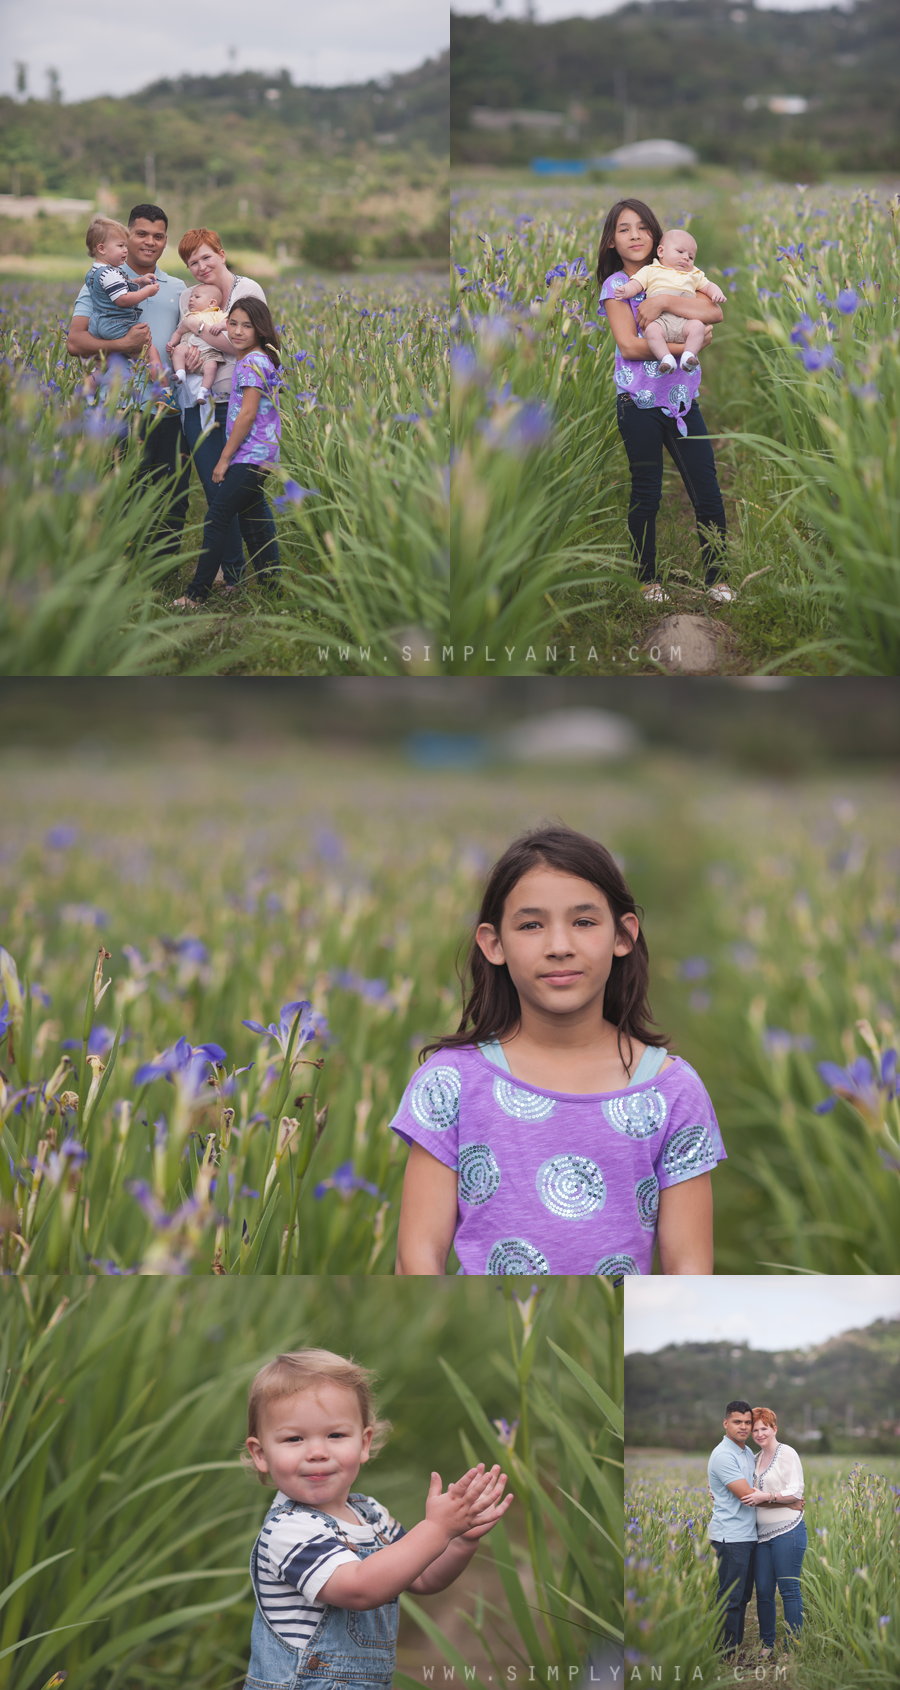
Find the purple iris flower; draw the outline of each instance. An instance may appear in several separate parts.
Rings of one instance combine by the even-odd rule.
[[[363,1190],[376,1197],[384,1196],[377,1186],[355,1175],[352,1162],[348,1161],[337,1168],[332,1176],[321,1182],[314,1189],[314,1198],[320,1200],[327,1190],[337,1190],[344,1200],[348,1200],[355,1191]]]
[[[898,1095],[898,1055],[894,1048],[884,1053],[881,1059],[880,1072],[874,1070],[868,1057],[861,1056],[846,1068],[830,1062],[818,1063],[818,1073],[832,1090],[833,1096],[816,1106],[816,1113],[823,1114],[833,1109],[837,1098],[841,1097],[855,1106],[863,1114],[878,1115],[882,1101],[890,1101]]]
[[[284,494],[273,499],[273,503],[277,508],[282,508],[288,504],[299,507],[308,496],[320,496],[320,490],[314,488],[304,489],[296,481],[289,479],[284,483]]]
[[[89,1153],[76,1137],[66,1136],[60,1148],[60,1155],[68,1158],[71,1163],[80,1164],[87,1160]]]
[[[831,346],[827,345],[822,348],[804,347],[798,351],[798,355],[801,359],[806,370],[811,373],[831,367],[834,363],[834,354]]]
[[[78,836],[78,830],[75,826],[61,825],[48,831],[44,841],[45,845],[54,849],[64,850],[72,846]]]
[[[105,1058],[115,1041],[115,1035],[114,1030],[100,1023],[95,1023],[88,1040],[87,1055]],[[60,1049],[80,1049],[82,1045],[82,1040],[73,1038],[60,1041]],[[124,1034],[119,1043],[126,1042]]]
[[[316,1030],[314,1013],[308,1000],[300,1000],[282,1006],[278,1024],[272,1023],[267,1026],[253,1020],[245,1020],[241,1023],[261,1036],[267,1036],[276,1040],[283,1058],[286,1054],[293,1023],[299,1012],[300,1017],[294,1049],[295,1060],[306,1043],[316,1036]]]
[[[695,956],[687,959],[681,963],[679,970],[680,977],[685,980],[698,980],[706,978],[710,970],[710,965],[704,957]]]
[[[387,981],[379,978],[367,979],[352,971],[344,970],[336,972],[332,977],[333,983],[340,989],[357,993],[369,1002],[377,1002],[383,999],[388,991]]]
[[[337,863],[342,861],[345,855],[343,841],[333,830],[325,827],[319,827],[315,835],[315,848],[318,855],[326,862]]]
[[[791,333],[790,340],[792,344],[808,344],[810,335],[815,332],[815,325],[808,313],[804,312]]]
[[[733,276],[738,273],[739,267],[734,266],[730,266],[723,269],[722,276],[729,277]]]
[[[859,306],[859,297],[855,289],[849,288],[840,291],[837,296],[835,302],[838,311],[843,315],[852,315]]]
[[[793,1051],[811,1051],[814,1047],[815,1041],[810,1035],[794,1035],[783,1028],[765,1028],[762,1037],[762,1043],[768,1055],[781,1056]]]
[[[206,1093],[207,1069],[226,1062],[226,1051],[220,1046],[211,1042],[193,1048],[183,1036],[174,1046],[158,1055],[154,1061],[143,1065],[136,1070],[134,1077],[135,1084],[141,1086],[163,1076],[174,1083],[184,1102],[189,1105],[198,1101]]]
[[[0,1038],[6,1035],[12,1019],[12,1012],[8,1003],[5,999],[1,1008],[0,1006]]]
[[[202,964],[207,962],[209,954],[206,946],[197,938],[190,936],[174,941],[161,935],[160,942],[167,953],[186,960]]]
[[[480,374],[476,357],[471,348],[464,346],[457,346],[451,351],[450,360],[450,368],[451,378],[459,382],[467,382],[477,380]]]

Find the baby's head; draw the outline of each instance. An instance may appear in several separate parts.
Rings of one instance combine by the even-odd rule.
[[[390,1430],[390,1422],[378,1418],[371,1372],[349,1359],[323,1349],[308,1349],[279,1355],[258,1372],[250,1387],[245,1465],[254,1467],[261,1484],[273,1484],[294,1500],[328,1511],[329,1504],[343,1504],[356,1479],[360,1465],[379,1452]]]
[[[114,220],[96,215],[90,222],[85,237],[87,249],[92,259],[112,265],[120,266],[126,261],[129,234],[126,227]]]
[[[207,284],[197,284],[190,291],[188,303],[190,312],[197,312],[222,306],[222,292],[218,287]]]
[[[693,267],[698,244],[687,230],[679,229],[671,229],[666,231],[657,250],[660,261],[665,265],[678,270],[689,272]]]

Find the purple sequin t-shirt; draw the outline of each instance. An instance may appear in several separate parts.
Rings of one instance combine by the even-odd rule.
[[[659,374],[659,362],[651,357],[644,360],[626,360],[616,345],[614,379],[618,393],[626,395],[641,409],[660,408],[665,414],[675,418],[682,436],[687,432],[681,418],[692,406],[700,385],[701,371],[699,364],[691,374],[683,373],[677,363],[670,375]],[[631,279],[623,269],[606,279],[601,288],[599,310],[607,315],[604,301],[616,301],[615,281],[626,283]],[[631,304],[637,335],[642,334],[637,319],[637,308],[647,295],[642,294],[624,303]],[[677,305],[673,303],[671,309],[673,315],[678,315]]]
[[[412,1077],[391,1126],[407,1144],[417,1143],[458,1175],[458,1211],[454,1245],[464,1274],[560,1274],[620,1276],[651,1273],[660,1190],[712,1170],[726,1156],[711,1101],[696,1072],[680,1058],[652,1080],[613,1093],[571,1094],[548,1091],[520,1081],[489,1061],[476,1046],[438,1050]]]
[[[269,357],[260,349],[255,349],[235,363],[226,424],[226,438],[230,435],[241,408],[245,387],[261,389],[258,408],[250,431],[233,456],[233,464],[274,464],[278,462],[280,446],[280,416],[278,406],[279,375]]]

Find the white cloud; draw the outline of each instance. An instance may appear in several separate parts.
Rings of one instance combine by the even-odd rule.
[[[259,0],[251,7],[243,0],[219,0],[185,7],[180,0],[161,0],[121,13],[111,0],[84,0],[75,8],[63,0],[0,0],[3,46],[0,55],[0,92],[13,93],[17,60],[28,65],[29,92],[44,98],[48,65],[58,69],[65,101],[133,92],[158,79],[188,71],[215,75],[234,68],[272,72],[288,68],[295,83],[325,86],[362,81],[413,68],[446,47],[450,28],[446,0],[332,0],[326,6],[306,0]]]
[[[657,1351],[669,1344],[729,1340],[769,1351],[810,1347],[850,1329],[866,1326],[879,1318],[900,1319],[900,1276],[800,1276],[646,1277],[625,1279],[625,1353]]]

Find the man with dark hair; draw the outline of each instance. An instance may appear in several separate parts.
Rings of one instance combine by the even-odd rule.
[[[162,208],[152,204],[138,204],[129,212],[127,258],[123,268],[131,278],[154,273],[159,291],[140,305],[140,318],[123,337],[113,341],[99,339],[89,333],[90,295],[85,284],[76,299],[66,349],[75,356],[88,357],[99,352],[136,358],[151,341],[169,378],[172,365],[165,348],[179,321],[179,299],[185,284],[157,268],[167,243],[168,219]],[[160,525],[167,555],[179,553],[189,494],[190,460],[179,411],[172,409],[159,417],[145,439],[142,466],[144,475],[172,495]],[[186,367],[190,370],[200,367],[201,353],[193,346],[186,351]]]
[[[753,1454],[745,1448],[752,1429],[752,1406],[743,1399],[728,1402],[723,1424],[725,1436],[710,1456],[708,1467],[709,1486],[713,1497],[714,1507],[707,1533],[718,1558],[718,1596],[728,1595],[720,1637],[727,1659],[733,1659],[743,1639],[746,1609],[754,1588],[754,1563],[757,1539],[756,1513],[754,1507],[742,1505],[741,1498],[753,1489],[755,1466]]]

